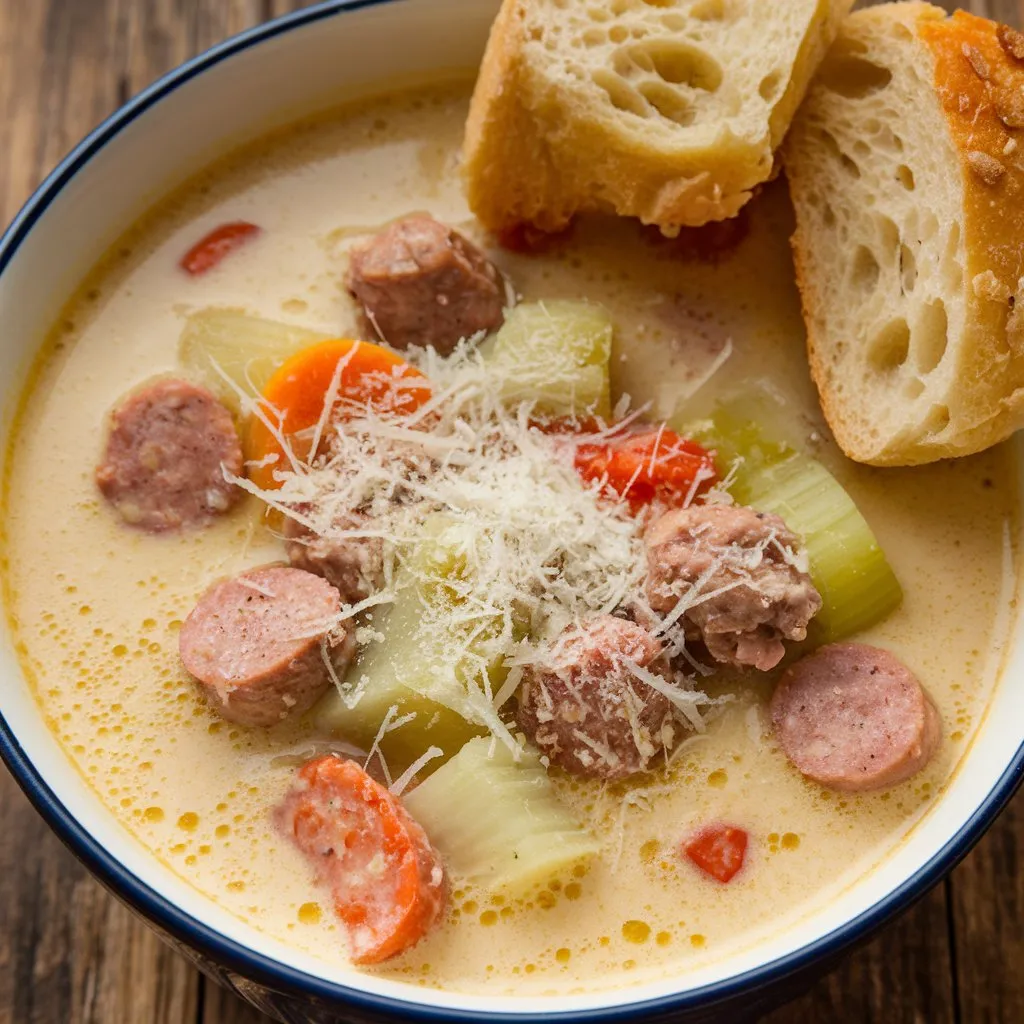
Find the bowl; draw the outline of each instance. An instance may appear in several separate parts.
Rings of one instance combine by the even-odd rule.
[[[636,1018],[694,1021],[753,1017],[794,994],[846,950],[925,892],[963,857],[1013,793],[1024,772],[1024,718],[1018,713],[1024,665],[1019,643],[991,655],[1004,658],[1002,681],[945,791],[890,855],[856,883],[778,934],[754,936],[745,948],[683,975],[622,989],[546,997],[496,997],[436,991],[351,971],[334,970],[257,931],[214,904],[147,852],[111,815],[69,761],[41,717],[6,631],[0,637],[0,752],[18,782],[56,833],[107,887],[144,917],[196,965],[281,1021],[367,1021],[398,1017],[427,1020],[573,1021]],[[153,202],[225,150],[344,98],[477,66],[497,4],[488,0],[334,0],[268,23],[228,41],[163,77],[97,128],[48,176],[0,241],[0,441],[9,429],[33,357],[59,309],[94,262]]]

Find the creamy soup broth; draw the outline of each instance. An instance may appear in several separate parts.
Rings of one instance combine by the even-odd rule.
[[[153,536],[127,529],[101,500],[92,481],[106,414],[121,394],[157,372],[176,372],[176,347],[186,313],[208,305],[226,306],[343,335],[356,331],[355,310],[341,283],[349,244],[399,214],[425,209],[487,246],[462,199],[456,161],[470,86],[460,82],[368,102],[275,136],[230,157],[174,195],[123,239],[61,315],[25,399],[6,465],[6,600],[20,655],[47,721],[72,760],[120,822],[172,870],[247,923],[321,959],[327,974],[346,963],[345,937],[303,856],[275,831],[269,813],[288,785],[310,733],[300,722],[268,732],[232,726],[206,706],[178,661],[177,630],[206,586],[220,577],[282,556],[254,500],[210,528],[180,536]],[[454,881],[448,919],[413,950],[374,971],[413,983],[467,992],[561,993],[637,982],[709,962],[783,929],[873,868],[933,805],[967,747],[998,676],[1016,570],[1012,542],[1016,486],[1008,448],[915,470],[873,470],[846,462],[824,428],[807,371],[802,327],[787,242],[792,225],[784,185],[776,182],[751,206],[749,237],[715,264],[682,258],[670,244],[653,244],[631,224],[585,220],[565,246],[536,257],[489,250],[526,298],[583,297],[604,304],[617,321],[613,387],[665,416],[684,406],[698,416],[720,392],[761,382],[783,403],[780,420],[788,434],[826,463],[849,489],[874,529],[906,591],[903,607],[859,638],[890,649],[917,672],[941,711],[945,737],[939,754],[921,775],[885,793],[855,796],[832,793],[801,779],[772,741],[765,705],[771,684],[746,681],[705,735],[691,740],[670,776],[614,787],[559,781],[560,792],[604,841],[603,853],[586,875],[555,880],[526,905],[504,900]],[[752,835],[746,870],[726,887],[701,876],[679,856],[680,839],[701,823],[723,820],[744,826]],[[181,253],[213,226],[240,218],[260,224],[265,234],[202,278],[189,279],[176,268]],[[687,398],[712,365],[722,362],[708,382]]]

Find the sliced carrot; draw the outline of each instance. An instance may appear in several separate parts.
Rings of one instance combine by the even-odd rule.
[[[330,886],[337,915],[347,928],[353,962],[360,964],[378,963],[399,954],[420,940],[441,915],[446,902],[446,883],[442,863],[421,828],[407,813],[399,800],[354,762],[329,755],[307,762],[299,772],[299,780],[279,811],[278,820],[314,865],[320,881]]]
[[[184,255],[180,261],[181,268],[194,277],[203,274],[220,263],[226,256],[254,237],[261,233],[261,228],[249,222],[239,221],[221,225],[205,236]]]
[[[736,875],[743,866],[748,842],[748,833],[742,829],[727,825],[712,825],[700,831],[684,844],[684,853],[701,870],[721,883],[727,883]]]
[[[718,478],[711,453],[696,443],[685,439],[667,428],[622,436],[604,443],[579,445],[575,459],[575,468],[586,482],[601,481],[606,490],[619,497],[627,499],[635,511],[657,499],[671,505],[679,505],[710,488]]]
[[[324,407],[335,384],[334,402],[352,401],[394,414],[410,413],[430,398],[430,384],[421,373],[393,352],[372,343],[347,339],[335,339],[317,343],[300,351],[284,362],[267,383],[262,396],[271,409],[267,415],[273,423],[280,415],[280,432],[297,458],[307,459],[312,438],[295,435],[311,431],[324,419]],[[262,489],[274,489],[280,485],[274,470],[290,468],[290,464],[275,433],[257,417],[251,417],[248,429],[246,455],[251,464],[249,478]]]

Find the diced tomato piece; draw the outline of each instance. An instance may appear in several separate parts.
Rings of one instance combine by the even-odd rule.
[[[191,248],[180,260],[180,267],[192,276],[204,274],[220,263],[225,257],[245,243],[261,233],[261,228],[249,222],[239,221],[224,224],[214,229]]]
[[[712,825],[700,831],[683,845],[684,854],[701,870],[722,883],[727,883],[743,868],[748,842],[748,833],[743,829],[727,825]]]
[[[600,481],[612,493],[627,500],[635,511],[657,499],[669,505],[681,505],[707,490],[718,478],[711,453],[696,443],[685,439],[666,428],[627,435],[601,444],[581,444],[576,452],[575,465],[577,471],[586,482]]]

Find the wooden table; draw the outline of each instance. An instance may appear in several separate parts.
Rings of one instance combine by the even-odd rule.
[[[0,1024],[255,1024],[266,1019],[206,981],[97,885],[45,827],[5,771],[0,768]],[[159,74],[234,32],[307,3],[302,0],[0,0],[0,221],[7,222],[43,176],[86,131]],[[770,1017],[771,1024],[818,1020],[847,1024],[1024,1022],[1024,842],[1024,792],[953,875],[806,996]],[[972,11],[1024,25],[1024,0],[969,0]]]

